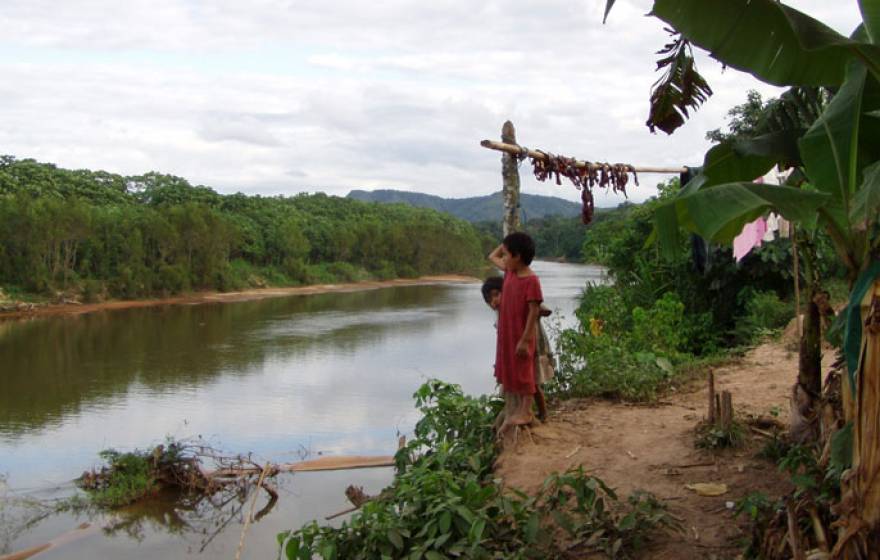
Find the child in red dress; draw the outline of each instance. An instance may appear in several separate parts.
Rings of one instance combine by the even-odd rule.
[[[495,377],[502,387],[506,403],[505,425],[501,431],[510,425],[529,424],[533,419],[531,409],[533,397],[536,391],[535,372],[536,331],[540,305],[543,300],[539,279],[529,267],[535,254],[534,242],[526,233],[516,232],[505,237],[504,242],[489,255],[490,261],[505,272],[499,312],[495,368]]]
[[[555,364],[549,340],[540,320],[551,315],[552,311],[542,303],[539,308],[539,320],[537,326],[537,342],[534,371],[536,382],[536,391],[534,395],[534,399],[537,410],[537,416],[542,422],[546,421],[547,413],[546,400],[540,385],[549,381],[554,375]],[[481,288],[483,299],[490,308],[498,314],[501,304],[501,298],[503,286],[503,278],[499,276],[491,276],[486,278]]]

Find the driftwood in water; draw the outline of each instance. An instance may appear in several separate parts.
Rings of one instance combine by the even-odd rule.
[[[0,556],[0,560],[26,560],[38,555],[52,550],[62,545],[72,542],[89,535],[99,532],[101,527],[87,523],[83,523],[74,529],[57,537],[46,543],[23,550]]]

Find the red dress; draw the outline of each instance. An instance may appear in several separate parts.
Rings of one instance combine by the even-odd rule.
[[[516,347],[524,332],[529,311],[529,302],[543,302],[540,282],[535,274],[519,278],[515,273],[505,272],[498,321],[495,373],[496,380],[503,386],[504,391],[530,396],[536,392],[534,370],[536,342],[536,337],[532,337],[527,357],[516,356]]]

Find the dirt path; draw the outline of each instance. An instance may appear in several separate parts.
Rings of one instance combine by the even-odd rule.
[[[757,490],[774,496],[788,491],[788,484],[773,463],[755,456],[767,440],[753,434],[742,448],[716,453],[694,448],[694,428],[707,412],[707,390],[703,381],[666,396],[655,405],[633,405],[596,400],[567,401],[551,414],[548,422],[533,429],[533,442],[521,442],[517,450],[505,450],[501,457],[498,473],[508,485],[533,493],[548,474],[580,465],[590,474],[596,475],[625,496],[636,489],[648,490],[664,501],[671,513],[683,520],[687,533],[661,537],[638,557],[651,559],[734,558],[742,551],[743,528],[726,504]],[[787,424],[789,391],[797,373],[797,353],[787,350],[782,342],[769,342],[752,350],[737,363],[715,369],[717,391],[730,390],[737,416],[778,414],[781,421]],[[696,482],[724,482],[730,489],[721,497],[700,497],[684,486]]]
[[[480,281],[474,277],[459,275],[437,275],[408,279],[400,279],[381,281],[368,281],[352,283],[326,284],[292,287],[261,288],[234,292],[199,292],[176,297],[156,299],[112,301],[90,304],[76,304],[72,303],[36,305],[20,310],[0,312],[0,320],[40,316],[48,316],[89,313],[98,311],[171,305],[192,305],[208,303],[246,301],[285,296],[360,291],[402,286],[429,285],[443,283],[471,283]]]

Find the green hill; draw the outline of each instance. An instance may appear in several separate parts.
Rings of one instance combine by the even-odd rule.
[[[363,201],[385,203],[402,203],[417,207],[428,208],[448,213],[459,218],[472,222],[493,221],[499,220],[502,214],[503,203],[501,191],[486,196],[462,198],[447,198],[415,192],[383,189],[373,191],[353,190],[346,196],[350,198]],[[579,204],[556,197],[526,194],[521,194],[521,204],[524,221],[554,216],[574,217],[580,214],[581,208]]]

